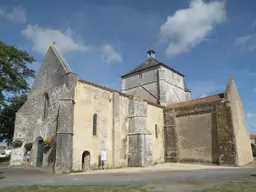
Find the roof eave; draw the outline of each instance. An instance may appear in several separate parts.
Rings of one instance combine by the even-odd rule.
[[[180,73],[177,71],[173,69],[167,65],[162,63],[159,63],[159,64],[145,68],[137,71],[131,72],[121,76],[121,78],[123,78],[133,74],[138,73],[144,70],[148,69],[153,68],[160,65],[161,66],[162,66],[178,74],[183,77],[187,77],[181,73]]]

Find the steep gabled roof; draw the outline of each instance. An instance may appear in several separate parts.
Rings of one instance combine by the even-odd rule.
[[[184,77],[184,75],[175,70],[167,65],[160,62],[153,57],[150,57],[142,63],[137,67],[128,73],[120,77],[122,77],[122,78],[135,73],[140,72],[144,70],[158,66],[162,66],[180,75]]]
[[[49,49],[51,48],[58,59],[62,65],[64,69],[65,69],[68,74],[68,72],[72,72],[72,71],[64,57],[62,55],[57,48],[54,42],[53,44],[51,44]]]

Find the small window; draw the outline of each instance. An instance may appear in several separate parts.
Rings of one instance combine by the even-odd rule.
[[[155,127],[155,137],[158,138],[158,128],[156,124]]]
[[[143,73],[139,74],[139,79],[142,79],[142,74]]]
[[[47,93],[44,94],[44,98],[43,103],[44,101],[43,106],[43,119],[42,117],[43,120],[47,118],[48,114],[49,101],[49,97]]]
[[[93,136],[96,136],[97,132],[97,114],[94,114],[93,117]]]

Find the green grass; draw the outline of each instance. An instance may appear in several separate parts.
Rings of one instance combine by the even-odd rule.
[[[158,186],[153,185],[149,186],[145,185],[147,186],[37,186],[17,187],[13,187],[2,189],[1,188],[1,192],[144,192],[151,191],[149,192],[157,191],[161,191],[158,184]],[[196,192],[254,192],[256,188],[256,179],[254,178],[255,179],[246,180],[238,182],[232,182],[218,186],[215,187],[211,189],[201,190]],[[172,184],[167,184],[167,188],[166,189],[166,183],[165,186],[162,190],[172,191],[170,190],[172,189],[168,190],[168,186],[172,186]],[[196,183],[186,183],[188,185],[193,185]],[[176,183],[174,185],[178,187]],[[185,183],[180,183],[184,185]],[[200,185],[199,183],[196,184]]]
[[[252,192],[256,191],[256,178],[253,179],[249,180],[248,180],[237,182],[232,182],[222,185],[215,187],[211,189],[208,189],[200,191],[201,192]]]
[[[138,186],[93,186],[32,186],[28,187],[14,187],[3,189],[2,188],[1,192],[146,192],[147,190],[142,187]]]

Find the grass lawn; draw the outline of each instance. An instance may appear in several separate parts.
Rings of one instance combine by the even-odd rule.
[[[31,186],[29,187],[14,187],[3,189],[1,189],[1,192],[102,192],[133,192],[162,191],[153,186],[99,186]],[[256,191],[256,178],[252,179],[238,182],[232,182],[219,186],[209,189],[198,191],[196,192],[252,192]],[[164,189],[167,191],[168,187]],[[169,189],[168,192],[170,191]]]
[[[232,182],[222,185],[215,187],[211,189],[208,189],[200,191],[198,192],[252,192],[256,191],[256,178],[254,179],[253,179],[237,182]]]
[[[102,192],[145,192],[148,190],[140,186],[117,186],[119,187],[113,186],[32,186],[30,187],[14,187],[3,189],[2,188],[1,192]]]

